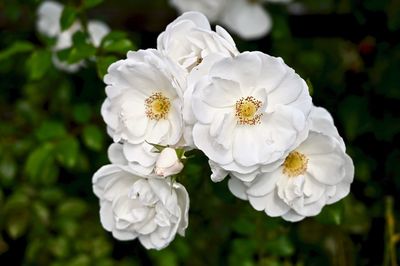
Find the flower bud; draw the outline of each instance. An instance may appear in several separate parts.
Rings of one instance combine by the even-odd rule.
[[[161,151],[159,158],[157,160],[155,168],[155,173],[156,175],[165,177],[177,174],[178,173],[182,170],[184,166],[183,164],[178,157],[176,152],[174,149],[167,147]]]

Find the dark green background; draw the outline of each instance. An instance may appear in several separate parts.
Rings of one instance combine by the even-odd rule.
[[[101,77],[109,63],[123,57],[128,49],[155,48],[157,35],[177,16],[166,0],[99,1],[93,0],[69,1],[70,11],[64,17],[96,18],[104,21],[119,32],[109,36],[109,44],[96,49],[84,42],[84,34],[75,36],[74,47],[59,56],[71,62],[85,58],[97,57],[97,64],[90,62],[79,73],[71,75],[53,69],[49,47],[53,41],[40,36],[35,29],[35,11],[40,1],[31,0],[0,1],[0,265],[7,265],[231,265],[396,265],[400,251],[398,228],[400,188],[400,120],[399,116],[400,82],[400,1],[390,0],[347,1],[343,0],[297,1],[305,5],[305,14],[289,14],[284,6],[266,5],[273,18],[274,26],[270,35],[255,41],[244,41],[234,35],[239,50],[258,50],[281,57],[303,77],[311,82],[314,103],[330,111],[354,161],[356,172],[350,195],[340,202],[325,208],[319,216],[296,223],[289,223],[256,211],[247,203],[234,198],[227,189],[226,182],[213,184],[209,177],[210,173],[204,157],[198,154],[186,168],[182,181],[191,196],[190,224],[185,238],[179,237],[164,251],[146,251],[138,241],[118,242],[100,226],[98,199],[92,194],[91,175],[101,166],[107,163],[106,150],[111,141],[107,134],[99,110],[105,95]],[[68,27],[68,18],[62,22]]]

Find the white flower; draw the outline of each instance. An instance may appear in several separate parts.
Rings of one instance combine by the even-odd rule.
[[[346,196],[349,192],[354,176],[354,167],[351,159],[345,152],[329,113],[323,108],[313,109],[311,114],[312,124],[308,138],[295,149],[287,155],[282,164],[276,169],[269,172],[259,174],[252,182],[243,182],[232,176],[228,184],[232,193],[241,199],[248,200],[256,210],[263,210],[268,215],[273,217],[280,216],[287,221],[299,221],[305,217],[317,215],[325,205],[334,203]],[[327,124],[328,119],[330,124]]]
[[[195,11],[203,13],[210,21],[215,22],[217,21],[219,17],[221,12],[225,6],[227,2],[227,0],[170,0],[170,4],[176,8],[180,13],[184,13],[190,11]]]
[[[63,5],[56,2],[50,1],[44,1],[39,7],[37,13],[38,17],[37,24],[38,31],[47,36],[52,37],[56,37],[61,31],[60,20],[63,9]]]
[[[72,47],[72,38],[74,34],[82,29],[81,23],[79,21],[75,21],[70,27],[64,31],[61,30],[60,20],[64,6],[56,2],[50,1],[45,1],[38,7],[38,16],[37,27],[39,32],[49,37],[56,37],[56,42],[53,48],[54,53],[52,57],[54,65],[59,69],[71,73],[78,71],[84,65],[83,61],[77,63],[71,64],[66,63],[59,60],[55,52]],[[87,24],[90,41],[95,47],[99,47],[102,39],[110,32],[109,27],[103,22],[95,20],[91,20]]]
[[[219,22],[244,39],[252,39],[259,38],[267,34],[271,29],[272,25],[272,21],[270,16],[263,6],[263,4],[267,2],[276,3],[287,3],[292,0],[170,0],[171,4],[178,9],[181,13],[189,11],[198,11],[204,13],[211,22]]]
[[[209,55],[214,53],[224,55],[229,57],[238,54],[238,51],[232,38],[224,29],[218,26],[216,28],[216,32],[212,31],[209,23],[207,19],[203,14],[196,12],[186,12],[167,26],[165,31],[158,36],[157,43],[157,47],[159,51],[168,56],[173,60],[189,71],[199,64]]]
[[[308,132],[307,120],[311,107],[311,100],[306,83],[290,68],[285,64],[281,58],[275,58],[259,52],[245,52],[233,58],[223,59],[212,66],[208,76],[199,81],[195,86],[192,98],[192,110],[197,120],[193,129],[193,137],[195,145],[206,154],[208,158],[227,171],[233,171],[243,174],[247,174],[256,170],[263,165],[274,163],[304,140]]]
[[[128,167],[119,165],[112,164],[101,167],[93,176],[93,190],[95,194],[100,200],[100,218],[102,225],[106,230],[111,232],[114,237],[119,240],[132,240],[138,238],[144,247],[148,249],[161,249],[167,246],[175,237],[176,233],[183,236],[188,225],[188,219],[189,199],[188,194],[184,187],[178,183],[171,183],[171,179],[147,178],[138,175]]]
[[[157,160],[155,169],[155,173],[156,175],[166,177],[180,173],[184,166],[183,164],[178,157],[176,152],[173,148],[165,147],[161,152]]]
[[[124,141],[123,150],[128,162],[137,162],[140,166],[148,168],[155,165],[158,155],[153,152],[153,146],[147,143],[154,143],[162,145],[175,145],[181,140],[183,132],[182,104],[182,97],[183,91],[186,86],[186,72],[168,58],[163,56],[157,51],[152,49],[128,53],[127,59],[118,61],[110,66],[103,80],[107,84],[106,91],[107,97],[101,108],[103,118],[107,125],[109,134],[113,137],[115,142]]]

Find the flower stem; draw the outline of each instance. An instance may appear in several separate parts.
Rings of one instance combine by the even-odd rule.
[[[386,221],[385,238],[385,249],[384,260],[383,265],[388,266],[397,266],[397,264],[396,244],[400,239],[400,234],[396,234],[395,231],[395,218],[393,212],[393,199],[391,196],[387,196],[385,200],[385,217]]]

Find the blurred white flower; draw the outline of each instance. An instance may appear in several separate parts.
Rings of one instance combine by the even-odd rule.
[[[234,177],[229,180],[229,188],[234,195],[244,200],[249,200],[250,204],[257,210],[263,210],[268,215],[273,217],[280,216],[287,221],[298,221],[308,216],[313,216],[319,214],[324,205],[336,202],[348,194],[354,177],[354,167],[351,158],[345,153],[343,145],[329,114],[324,108],[314,108],[310,115],[313,121],[310,132],[306,140],[289,153],[278,168],[269,172],[259,174],[252,182],[244,182]]]
[[[45,1],[38,7],[37,14],[38,17],[37,22],[37,28],[39,32],[47,36],[51,37],[55,37],[61,33],[60,19],[63,9],[63,5],[56,2],[50,1]]]
[[[204,152],[209,159],[227,171],[234,171],[243,175],[243,181],[251,181],[255,176],[246,175],[264,165],[273,164],[289,152],[307,137],[308,129],[307,120],[312,104],[306,83],[294,71],[285,64],[281,58],[277,58],[258,52],[245,52],[233,58],[222,59],[212,66],[208,75],[195,84],[192,100],[192,108],[196,121],[193,130],[193,139],[196,147]]]
[[[102,225],[106,230],[111,232],[114,237],[119,240],[130,240],[138,238],[144,247],[148,249],[155,249],[159,250],[167,246],[175,237],[177,233],[183,236],[188,225],[189,196],[186,190],[180,183],[173,182],[169,179],[162,179],[150,177],[146,178],[138,175],[126,166],[112,164],[101,167],[93,176],[93,190],[95,194],[100,200],[100,218]]]
[[[129,162],[135,162],[142,167],[149,168],[154,166],[158,156],[153,150],[153,146],[147,143],[154,143],[162,145],[175,145],[181,140],[183,132],[182,103],[182,97],[183,91],[186,86],[186,72],[171,60],[153,49],[128,52],[127,59],[117,61],[110,66],[103,80],[107,84],[106,91],[107,97],[102,106],[101,111],[103,118],[107,125],[108,131],[115,142],[124,142],[123,148],[124,154]]]
[[[170,3],[182,13],[189,11],[196,11],[204,13],[211,22],[219,22],[244,39],[252,39],[259,38],[267,34],[271,29],[272,25],[272,21],[270,16],[263,6],[263,4],[267,2],[276,3],[287,3],[292,0],[170,0]]]
[[[44,1],[39,7],[37,13],[38,14],[37,27],[39,32],[49,37],[56,37],[56,42],[53,48],[54,53],[52,58],[54,65],[59,69],[71,73],[78,71],[84,65],[83,61],[73,64],[69,64],[58,59],[56,52],[72,47],[72,38],[74,34],[82,29],[82,25],[79,21],[75,21],[70,27],[64,31],[61,30],[60,20],[64,6],[56,2],[50,1]],[[109,27],[103,22],[95,20],[89,20],[87,27],[90,41],[95,47],[99,47],[102,39],[110,32]]]
[[[171,176],[177,174],[181,172],[184,166],[180,159],[177,155],[176,150],[169,147],[165,147],[161,152],[157,160],[155,170],[155,174],[159,176],[166,177]]]
[[[212,31],[209,23],[207,19],[203,14],[196,12],[186,12],[167,26],[165,31],[160,34],[157,40],[157,49],[185,68],[190,72],[194,67],[200,65],[205,58],[211,54],[218,54],[226,56],[233,56],[239,53],[231,36],[222,28],[218,26],[216,28],[216,32]]]

